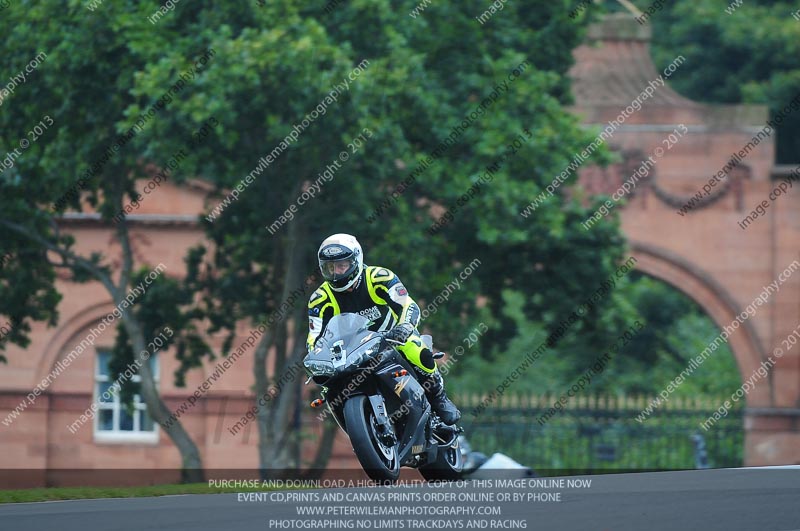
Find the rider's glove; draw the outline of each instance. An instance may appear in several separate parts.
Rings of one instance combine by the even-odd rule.
[[[405,343],[408,339],[414,332],[414,327],[409,323],[401,323],[396,326],[387,332],[385,336],[387,340],[395,341],[401,344]]]

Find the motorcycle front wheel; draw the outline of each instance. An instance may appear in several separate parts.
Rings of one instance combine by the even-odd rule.
[[[432,463],[420,467],[419,471],[423,477],[428,481],[447,480],[451,481],[461,479],[463,470],[464,460],[457,438],[454,443],[445,447],[440,446],[438,451],[436,460]]]
[[[395,445],[387,445],[380,433],[378,424],[368,398],[362,394],[345,401],[343,414],[346,428],[355,453],[364,470],[371,479],[378,481],[395,481],[399,476],[400,466]]]

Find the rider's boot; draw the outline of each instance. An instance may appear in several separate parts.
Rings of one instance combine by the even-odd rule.
[[[447,396],[444,387],[443,379],[438,370],[431,373],[425,372],[414,366],[427,398],[431,405],[433,410],[444,423],[450,425],[454,425],[461,418],[461,413],[455,405]]]

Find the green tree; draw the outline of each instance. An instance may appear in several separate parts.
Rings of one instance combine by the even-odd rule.
[[[772,117],[790,103],[800,92],[800,22],[791,15],[797,11],[797,3],[788,1],[745,2],[729,15],[725,10],[732,3],[726,0],[700,0],[692,2],[665,3],[663,10],[652,15],[653,38],[652,51],[657,67],[663,68],[673,60],[677,50],[689,60],[670,78],[670,85],[686,97],[702,102],[733,104],[768,104]],[[797,163],[800,150],[800,113],[795,109],[777,129],[777,162],[782,163]],[[653,2],[642,0],[634,2],[641,10]]]
[[[212,140],[199,147],[180,171],[218,183],[223,197],[259,166],[260,157],[268,155],[358,64],[369,63],[344,93],[319,116],[212,221],[205,220],[210,245],[195,251],[200,269],[207,272],[204,301],[215,328],[233,331],[235,323],[246,319],[253,327],[275,312],[316,268],[317,243],[333,232],[355,233],[366,247],[366,261],[394,268],[422,304],[431,301],[464,266],[477,258],[481,264],[441,310],[424,322],[441,347],[456,346],[470,327],[483,318],[493,327],[486,341],[505,345],[516,331],[515,321],[503,314],[502,289],[526,293],[523,310],[552,327],[622,259],[623,241],[614,223],[586,234],[579,226],[588,210],[560,193],[527,220],[518,214],[592,138],[564,108],[570,97],[565,74],[571,62],[570,50],[580,41],[583,27],[569,19],[564,4],[504,8],[485,28],[473,19],[486,8],[480,1],[452,6],[434,3],[418,20],[407,17],[413,1],[397,12],[386,1],[360,1],[342,5],[325,15],[324,2],[304,3],[272,2],[246,16],[233,9],[194,4],[192,16],[178,8],[175,15],[162,22],[162,32],[135,46],[170,50],[175,57],[184,57],[198,38],[218,52],[203,81],[204,90],[173,102],[140,149],[165,156],[179,145],[177,130],[213,115],[221,122]],[[255,393],[261,397],[288,366],[303,358],[305,333],[304,302],[298,302],[288,318],[273,324],[255,348]],[[260,465],[265,472],[293,466],[288,424],[297,394],[285,390],[258,411]],[[435,219],[436,206],[450,207],[527,127],[533,138],[503,164],[490,183],[455,215],[453,221],[432,239],[425,231]],[[163,60],[136,78],[133,92],[154,97],[174,76],[174,60]],[[421,172],[413,172],[503,81],[511,85],[492,104]],[[315,197],[296,212],[285,212],[345,150],[351,157]],[[368,221],[370,215],[410,173],[417,179],[375,224]],[[582,325],[587,335],[607,333],[602,306]],[[370,136],[356,154],[347,144],[362,134]],[[277,352],[271,379],[268,375],[266,360],[271,347]],[[283,216],[294,218],[272,231],[265,229]],[[522,65],[520,79],[509,83],[509,73]],[[478,294],[487,302],[481,309],[474,307]]]
[[[519,214],[595,136],[563,108],[570,100],[567,76],[572,50],[581,40],[586,19],[570,20],[567,2],[506,6],[483,26],[474,19],[486,9],[485,2],[434,3],[416,20],[407,15],[417,2],[406,0],[398,11],[386,0],[355,0],[324,13],[325,1],[222,5],[201,1],[183,4],[151,28],[146,6],[107,6],[90,14],[77,12],[80,4],[45,2],[5,20],[12,44],[9,70],[41,47],[52,51],[52,71],[43,69],[33,91],[20,91],[7,102],[14,111],[1,118],[6,141],[47,108],[58,109],[53,141],[40,142],[18,167],[19,176],[4,183],[0,201],[21,204],[9,219],[25,221],[24,236],[52,239],[52,215],[43,208],[70,189],[90,161],[94,161],[154,103],[209,49],[214,52],[197,76],[103,167],[102,176],[90,180],[84,195],[108,221],[133,194],[135,180],[149,178],[149,164],[159,166],[194,139],[193,132],[214,120],[213,133],[193,144],[169,179],[202,178],[215,184],[228,205],[201,218],[209,243],[189,252],[187,278],[153,293],[152,304],[125,315],[125,329],[136,353],[151,323],[168,320],[181,330],[183,368],[195,367],[209,353],[190,326],[202,316],[211,324],[203,332],[228,332],[222,355],[232,350],[236,323],[271,324],[255,346],[254,391],[261,397],[305,351],[305,297],[295,297],[316,270],[315,250],[323,237],[335,232],[353,232],[366,247],[366,261],[395,269],[422,305],[432,300],[467,264],[479,259],[479,267],[425,324],[442,348],[453,347],[481,320],[491,328],[481,341],[500,350],[479,349],[489,359],[524,333],[517,314],[507,312],[507,293],[516,294],[519,311],[544,330],[551,330],[610,275],[624,256],[624,242],[614,221],[587,232],[579,226],[591,210],[564,192],[574,176],[527,219]],[[260,464],[264,473],[299,466],[294,452],[300,436],[288,428],[298,405],[296,387],[285,385],[276,398],[258,410]],[[619,326],[619,301],[609,298],[576,327],[587,340],[606,337]],[[450,208],[486,171],[486,165],[495,167],[492,180],[454,213],[453,220],[432,238],[427,231],[443,208]],[[349,79],[348,87],[265,165],[263,161],[334,89]],[[371,213],[411,174],[416,181],[372,223]],[[146,389],[153,378],[143,373],[143,390],[153,417],[163,425],[159,399]],[[127,253],[123,266],[114,294],[128,286],[133,265]],[[483,111],[443,149],[441,145],[480,105]],[[317,194],[294,212],[299,195],[314,188]],[[129,236],[124,221],[116,232],[124,252]],[[157,302],[182,309],[177,315],[155,311]],[[329,426],[318,456],[329,447],[335,427]],[[76,196],[57,211],[82,208]],[[122,338],[117,361],[131,354]],[[333,165],[337,170],[327,182],[319,175]],[[514,154],[507,147],[522,135],[524,141]],[[192,454],[186,440],[175,442],[186,456]],[[608,161],[608,152],[600,150],[595,161]],[[273,367],[266,366],[271,348],[275,353]],[[239,185],[238,200],[227,196]],[[101,256],[90,265],[103,267]]]
[[[654,395],[659,392],[682,371],[688,366],[689,361],[698,356],[721,331],[711,318],[688,296],[662,281],[638,273],[624,289],[624,297],[636,311],[638,317],[645,326],[620,351],[619,359],[625,362],[611,365],[603,380],[605,390]],[[720,396],[734,391],[740,385],[741,379],[734,356],[729,346],[726,342],[718,348],[689,379],[679,387],[676,396]],[[642,379],[641,374],[649,374],[647,379]]]
[[[686,367],[720,333],[720,329],[703,310],[686,295],[662,281],[634,272],[617,284],[615,295],[620,302],[615,311],[607,312],[607,318],[623,318],[614,332],[598,338],[602,343],[590,342],[573,328],[556,344],[548,348],[514,385],[513,392],[536,394],[550,393],[560,395],[588,370],[604,351],[613,356],[601,373],[592,376],[590,392],[598,394],[656,395]],[[517,322],[518,333],[505,350],[499,349],[490,361],[475,357],[466,357],[453,365],[453,374],[462,392],[479,393],[487,391],[485,381],[502,382],[507,376],[510,369],[519,365],[522,356],[535,350],[549,337],[539,322],[527,318],[521,309],[524,299],[520,293],[505,293],[507,314]],[[718,397],[734,392],[742,381],[732,352],[727,344],[723,344],[675,391],[675,396],[709,396]],[[616,344],[621,348],[615,353],[610,349]],[[642,326],[633,326],[637,319]],[[630,330],[628,337],[623,336],[626,330]]]
[[[88,203],[107,225],[134,195],[134,182],[146,175],[142,163],[154,158],[130,145],[125,110],[153,103],[130,91],[138,72],[144,71],[150,58],[131,47],[131,35],[139,32],[144,9],[125,4],[88,12],[80,2],[50,0],[31,5],[14,3],[0,18],[7,45],[0,61],[2,72],[21,72],[41,51],[46,54],[41,63],[12,94],[4,95],[0,124],[0,139],[8,152],[28,141],[29,147],[22,150],[13,167],[5,170],[0,181],[0,224],[5,230],[1,246],[18,258],[0,272],[1,313],[10,315],[15,326],[11,336],[3,339],[25,347],[29,342],[30,321],[41,320],[55,326],[58,318],[56,307],[61,297],[54,288],[56,268],[66,270],[74,282],[100,281],[116,306],[122,305],[130,287],[158,264],[137,264],[132,253],[130,228],[126,218],[116,224],[114,234],[122,252],[84,255],[76,249],[75,238],[60,227],[65,210],[82,210]],[[149,364],[143,362],[150,340],[167,325],[176,331],[166,346],[175,344],[180,352],[190,349],[195,357],[209,353],[192,326],[191,287],[161,277],[134,306],[123,309],[120,321],[129,342],[129,356],[140,361],[141,393],[152,418],[162,426],[181,453],[185,480],[202,481],[202,461],[196,446],[179,422],[164,425],[170,413],[159,396]],[[110,264],[116,259],[122,265],[117,269]]]

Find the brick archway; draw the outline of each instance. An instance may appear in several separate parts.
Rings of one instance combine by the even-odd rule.
[[[799,168],[775,165],[775,134],[763,135],[769,115],[766,105],[707,105],[692,101],[670,89],[667,71],[658,72],[650,56],[651,26],[638,24],[631,15],[620,13],[607,16],[588,30],[588,42],[574,50],[575,63],[570,72],[575,103],[572,109],[609,149],[620,154],[621,161],[604,168],[588,165],[580,169],[578,183],[590,195],[612,196],[635,172],[639,177],[634,189],[613,207],[619,211],[622,231],[631,243],[640,270],[670,284],[696,300],[720,328],[727,325],[790,265],[800,265],[800,218],[797,205],[800,187],[794,186],[775,200],[770,196],[776,185]],[[745,382],[777,347],[786,351],[769,373],[747,394],[745,416],[745,465],[800,464],[800,346],[789,349],[784,342],[800,327],[800,271],[796,272],[728,338],[742,378]],[[744,225],[739,223],[764,201],[770,202],[764,214]],[[716,187],[710,187],[711,177],[720,178]],[[648,86],[652,91],[643,99],[642,94]],[[647,159],[647,171],[638,172]]]
[[[637,259],[636,268],[644,273],[664,281],[685,294],[699,305],[709,316],[720,329],[732,322],[741,311],[732,295],[707,272],[669,251],[652,244],[641,242],[630,242],[632,253]],[[728,344],[735,357],[741,380],[746,380],[759,366],[766,357],[764,349],[759,340],[752,322],[748,319],[729,337]],[[768,388],[760,386],[747,396],[748,405],[769,405],[773,397],[771,380]],[[692,357],[700,353],[686,352],[687,356]]]
[[[57,362],[75,348],[88,334],[91,327],[95,326],[116,308],[110,300],[103,302],[93,302],[78,311],[61,325],[45,347],[37,367],[36,374],[37,382],[46,377],[55,367]],[[82,357],[87,351],[92,352],[100,345],[107,346],[113,345],[116,335],[116,322],[105,328],[103,335],[95,339],[94,344],[78,355]]]

